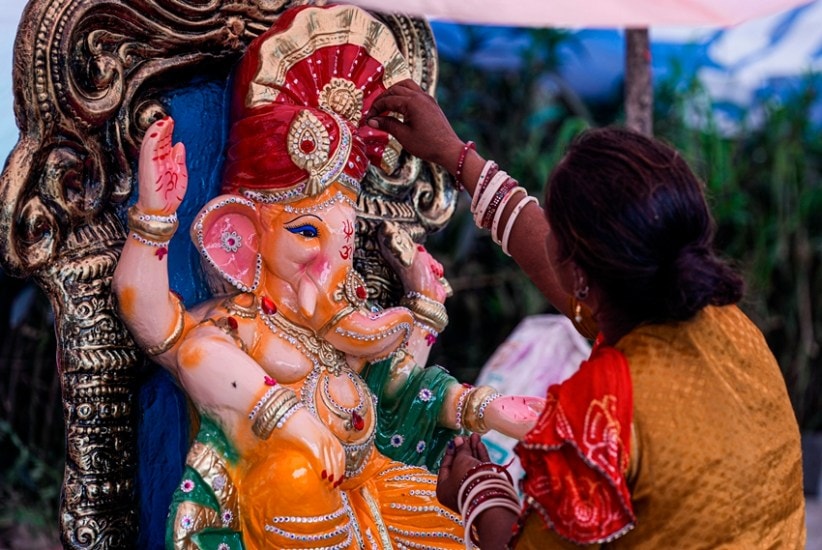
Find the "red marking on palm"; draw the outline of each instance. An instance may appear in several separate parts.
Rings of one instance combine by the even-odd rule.
[[[184,145],[180,142],[172,146],[173,119],[168,117],[154,123],[147,131],[141,147],[138,172],[139,188],[138,207],[148,214],[161,214],[166,215],[176,212],[185,195],[188,179]]]

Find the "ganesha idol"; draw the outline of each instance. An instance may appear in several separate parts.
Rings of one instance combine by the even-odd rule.
[[[400,151],[387,135],[365,125],[362,119],[375,97],[410,74],[389,30],[368,14],[351,6],[298,7],[284,13],[274,27],[251,44],[235,74],[231,123],[222,194],[201,208],[190,231],[210,278],[214,298],[188,310],[169,289],[167,244],[178,225],[176,213],[187,188],[187,172],[183,144],[172,145],[173,119],[156,121],[144,137],[139,164],[139,198],[129,212],[129,235],[115,274],[114,286],[122,317],[144,351],[173,375],[200,414],[200,431],[188,454],[185,474],[174,496],[166,534],[167,546],[181,548],[457,548],[464,543],[460,519],[437,503],[433,470],[448,440],[461,430],[481,432],[492,429],[520,438],[535,422],[541,400],[500,396],[492,388],[464,386],[439,367],[425,367],[431,343],[447,322],[442,268],[422,247],[411,246],[411,261],[399,261],[393,242],[383,252],[398,272],[407,293],[398,307],[370,307],[365,282],[353,267],[358,190],[370,162],[390,173]]]

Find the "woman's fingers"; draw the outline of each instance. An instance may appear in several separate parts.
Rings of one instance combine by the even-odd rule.
[[[438,482],[448,478],[450,476],[455,452],[454,442],[450,441],[447,447],[439,468],[438,477]]]
[[[405,79],[395,84],[392,88],[397,93],[402,93],[406,92],[415,93],[426,93],[417,82],[412,79]]]
[[[456,160],[463,145],[434,98],[428,94],[412,81],[402,81],[388,89],[374,101],[366,115],[368,125],[390,133],[396,138],[407,152],[424,160],[442,165],[449,169],[444,163]],[[389,115],[389,112],[399,114],[402,120]]]
[[[465,446],[463,437],[457,437],[449,443],[440,467],[437,480],[436,492],[438,500],[445,506],[456,511],[456,498],[462,476],[461,472],[454,470],[455,464],[455,460],[460,448]]]
[[[396,118],[392,116],[375,116],[368,119],[368,124],[369,126],[386,132],[392,135],[402,142],[405,133],[408,129],[407,125]]]
[[[472,456],[482,462],[486,462],[490,461],[489,456],[487,450],[485,446],[482,442],[480,434],[474,433],[470,437],[469,442]]]
[[[475,457],[482,462],[491,462],[491,460],[487,448],[479,437],[475,450]]]
[[[399,112],[398,108],[393,108],[387,107],[387,102],[392,101],[395,106],[403,105],[407,102],[409,98],[419,93],[427,95],[414,81],[409,79],[400,82],[392,86],[386,90],[374,101],[366,114],[366,119],[373,117],[389,110],[393,110]]]

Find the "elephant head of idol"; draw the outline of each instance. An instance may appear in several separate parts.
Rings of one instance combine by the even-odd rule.
[[[362,124],[363,114],[384,89],[410,76],[389,29],[363,11],[346,5],[297,9],[280,18],[276,25],[250,45],[235,74],[231,130],[228,144],[222,194],[203,207],[192,226],[192,237],[211,274],[221,283],[255,295],[264,315],[282,315],[286,320],[309,329],[345,353],[368,358],[383,357],[398,347],[409,335],[413,317],[403,307],[374,312],[367,308],[368,288],[353,266],[358,192],[370,162],[390,173],[399,156],[399,146],[386,134]]]

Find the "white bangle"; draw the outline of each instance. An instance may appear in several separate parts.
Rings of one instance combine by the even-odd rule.
[[[508,245],[513,227],[519,215],[525,207],[531,202],[538,203],[538,201],[535,197],[527,196],[522,198],[512,212],[507,221],[502,240],[502,247],[505,254],[509,256],[511,255],[508,250]]]
[[[526,189],[520,186],[517,186],[508,192],[499,205],[494,217],[491,230],[491,234],[492,238],[497,245],[501,244],[501,239],[497,236],[499,223],[501,221],[502,215],[508,202],[515,196],[520,193],[527,193]]]
[[[508,474],[501,472],[495,469],[482,469],[474,472],[462,481],[458,490],[457,500],[458,510],[461,515],[466,502],[469,502],[477,493],[476,489],[479,487],[488,487],[487,483],[500,483],[499,488],[505,488],[516,500],[517,496]],[[482,480],[472,490],[470,494],[466,497],[465,492],[468,486],[476,479],[480,477],[486,477],[491,475],[491,479]]]
[[[515,500],[518,498],[514,489],[508,481],[504,477],[499,477],[495,479],[489,479],[483,480],[476,485],[461,502],[458,502],[459,512],[463,514],[468,503],[469,503],[483,492],[490,489],[500,489],[510,497]],[[465,485],[468,485],[467,480]]]
[[[475,210],[479,197],[481,191],[480,187],[485,179],[490,169],[496,165],[493,161],[489,160],[485,164],[480,174],[476,184],[472,198],[470,210],[473,212]]]
[[[475,224],[482,230],[482,222],[486,212],[493,198],[502,185],[507,181],[508,175],[505,171],[499,170],[494,176],[491,181],[482,193],[482,195],[479,200],[477,208],[473,212]]]
[[[482,470],[473,473],[464,480],[459,488],[457,497],[458,512],[462,517],[464,525],[464,540],[467,549],[473,549],[471,531],[474,521],[484,511],[493,507],[501,507],[509,509],[516,514],[520,514],[519,498],[510,480],[501,472],[493,470]],[[468,510],[471,502],[489,490],[497,490],[503,493],[478,504],[475,508]],[[465,489],[477,478],[491,476],[492,477],[479,481],[466,496]]]
[[[520,510],[520,506],[505,498],[497,497],[486,501],[480,504],[474,509],[469,517],[464,518],[464,527],[465,525],[464,539],[466,550],[473,550],[475,547],[471,538],[471,530],[474,522],[479,515],[486,510],[493,507],[500,507],[507,508],[519,516]]]

